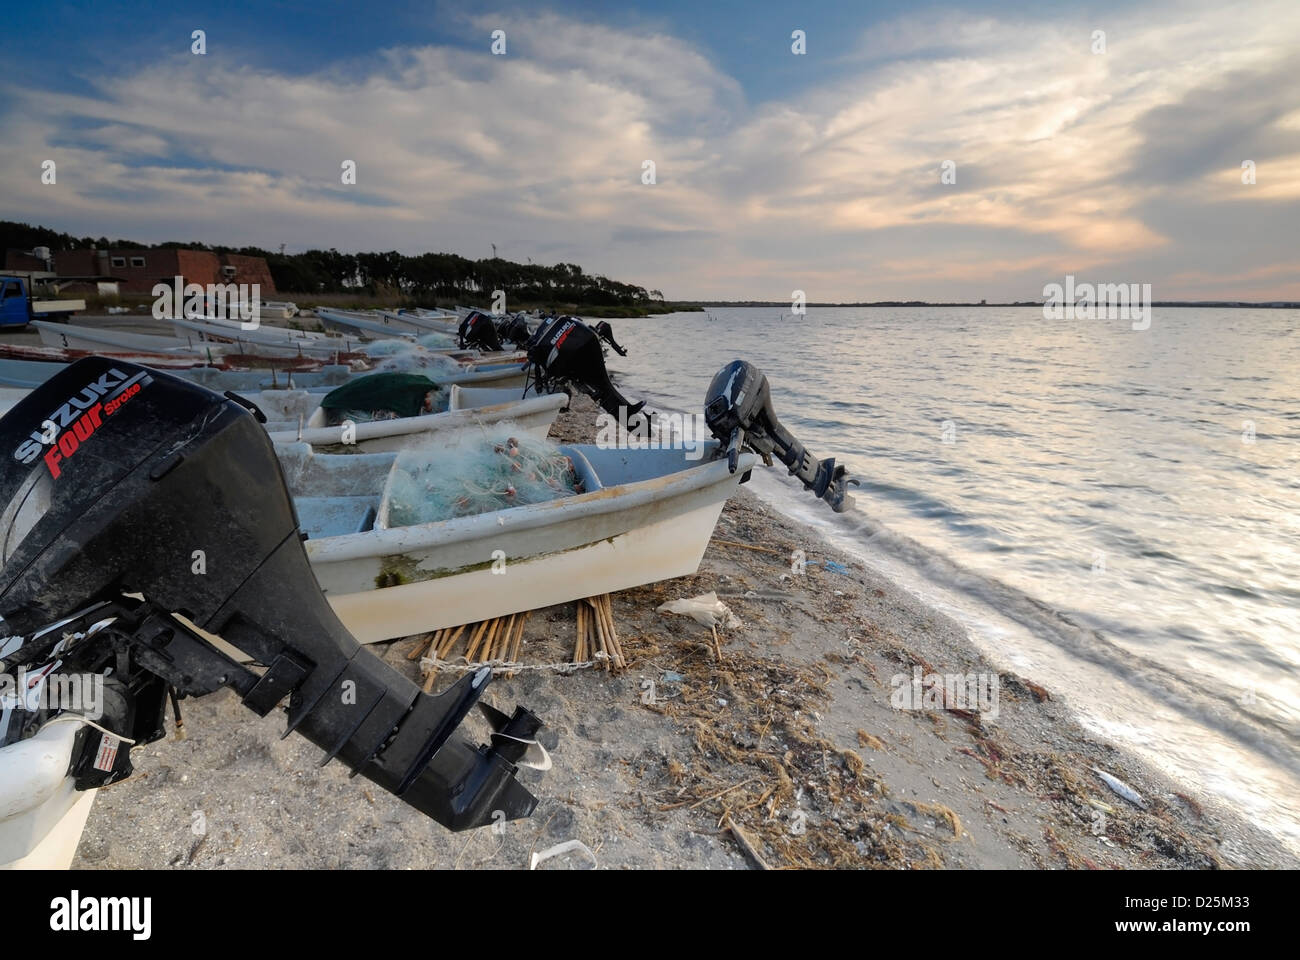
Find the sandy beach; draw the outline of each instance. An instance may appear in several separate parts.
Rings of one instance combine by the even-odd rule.
[[[486,697],[500,706],[526,705],[544,719],[553,770],[520,774],[541,801],[532,819],[453,835],[340,765],[318,768],[320,751],[301,737],[279,738],[285,721],[278,711],[260,720],[227,692],[183,703],[185,739],[168,738],[133,752],[136,775],[99,793],[74,863],[77,868],[529,868],[531,855],[571,839],[586,845],[601,868],[1138,868],[1297,867],[1296,859],[1236,813],[1165,778],[1079,727],[1066,703],[1031,678],[1000,672],[975,651],[960,627],[854,559],[827,547],[813,531],[778,514],[744,489],[726,507],[698,574],[616,594],[612,608],[629,666],[624,672],[554,669],[572,659],[575,604],[534,611],[527,623],[522,658],[530,668],[495,680]],[[995,710],[933,697],[898,707],[898,690],[919,675],[974,675],[996,686]],[[661,602],[716,591],[742,622],[718,637],[691,619],[655,612]],[[594,408],[583,398],[558,420],[551,436],[568,441],[593,440]],[[393,667],[419,680],[420,664],[408,658],[417,637],[370,647]],[[588,869],[588,856],[572,852],[543,861],[538,869]],[[1116,794],[1093,769],[1118,777],[1141,795],[1145,810]],[[457,676],[454,662],[438,672],[439,690]],[[475,714],[462,730],[480,738],[486,732]],[[791,564],[801,550],[807,567]]]

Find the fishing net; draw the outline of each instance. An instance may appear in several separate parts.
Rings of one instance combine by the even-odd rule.
[[[418,374],[382,372],[356,378],[328,393],[320,403],[331,426],[345,421],[362,422],[409,417],[447,410],[450,392],[426,376]]]
[[[416,342],[424,348],[432,350],[445,350],[458,348],[454,334],[434,332],[417,337]]]
[[[464,435],[454,444],[425,445],[404,450],[396,460],[390,488],[388,521],[390,526],[410,526],[554,500],[584,492],[571,460],[551,441],[513,432],[511,425],[500,425],[476,434]]]
[[[375,370],[380,372],[401,373],[423,372],[437,378],[445,378],[464,372],[459,363],[446,355],[433,352],[416,342],[404,340],[382,340],[365,345],[360,349],[375,362]]]

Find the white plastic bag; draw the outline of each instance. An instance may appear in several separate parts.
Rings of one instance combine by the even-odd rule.
[[[688,616],[705,626],[717,626],[729,629],[740,628],[741,622],[724,602],[719,600],[715,592],[711,591],[699,596],[666,602],[657,608],[657,612],[673,613]]]

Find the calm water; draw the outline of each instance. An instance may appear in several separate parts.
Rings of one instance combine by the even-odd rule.
[[[698,412],[711,374],[730,358],[751,359],[768,374],[778,415],[819,456],[835,455],[862,479],[856,514],[838,518],[774,469],[756,480],[756,491],[825,532],[962,622],[994,659],[1062,692],[1091,728],[1135,747],[1185,783],[1218,793],[1300,848],[1300,353],[1300,311],[1155,309],[1150,330],[1137,333],[1127,321],[1048,321],[1034,308],[810,309],[803,318],[775,309],[726,309],[615,323],[616,334],[632,355],[609,359],[627,394],[667,408]]]

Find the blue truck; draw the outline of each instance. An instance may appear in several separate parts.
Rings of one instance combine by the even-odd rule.
[[[59,299],[35,299],[31,291],[31,283],[27,277],[0,275],[0,329],[23,329],[33,320],[59,320],[86,309],[85,300]]]

